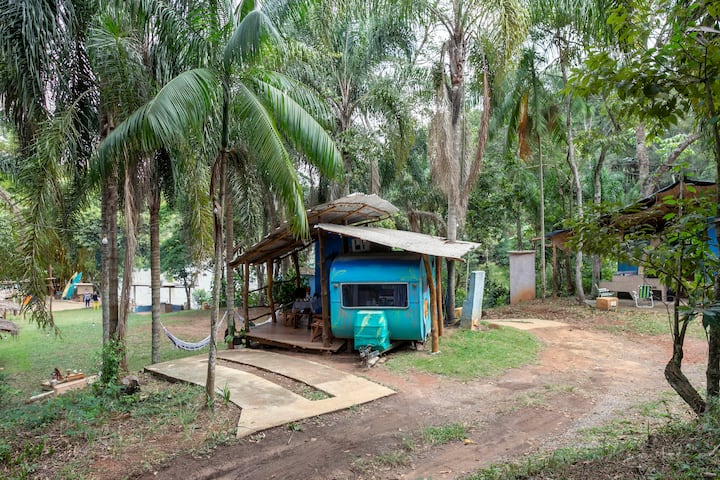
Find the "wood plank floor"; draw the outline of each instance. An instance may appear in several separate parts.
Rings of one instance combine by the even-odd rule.
[[[300,349],[308,351],[321,351],[338,352],[345,344],[346,340],[342,339],[334,339],[329,347],[324,347],[321,337],[311,341],[311,330],[307,328],[307,323],[303,322],[296,328],[284,326],[282,318],[279,318],[277,324],[271,321],[252,327],[245,337],[261,344],[293,349]]]

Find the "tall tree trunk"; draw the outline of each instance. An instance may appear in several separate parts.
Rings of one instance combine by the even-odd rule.
[[[235,320],[235,307],[234,302],[235,296],[234,273],[234,269],[230,264],[234,257],[233,198],[227,181],[224,194],[225,200],[225,220],[224,224],[225,228],[225,237],[226,257],[225,261],[226,281],[226,318],[229,334],[233,337],[236,331]]]
[[[672,331],[673,347],[673,354],[671,359],[666,366],[664,372],[665,377],[669,384],[678,394],[692,409],[697,415],[701,415],[706,409],[706,404],[705,402],[681,370],[682,365],[684,341],[688,323],[680,320],[680,296],[675,294],[673,313]],[[682,291],[682,286],[681,282],[682,274],[682,258],[677,262],[676,281],[676,292]]]
[[[546,297],[547,284],[546,279],[546,250],[545,231],[544,182],[543,159],[541,139],[540,134],[536,132],[536,138],[538,145],[539,171],[540,195],[540,220],[541,256],[541,293],[543,302]]]
[[[455,320],[455,261],[451,259],[447,259],[446,263],[447,273],[447,282],[448,286],[446,290],[446,296],[447,300],[446,307],[446,320],[447,324],[453,324]],[[452,242],[457,239],[457,211],[451,200],[448,205],[447,239]]]
[[[373,157],[370,161],[370,178],[369,193],[379,195],[380,193],[380,175],[378,163],[377,158]]]
[[[137,231],[136,226],[137,216],[135,202],[135,196],[133,178],[137,173],[135,169],[126,164],[124,175],[124,213],[125,227],[124,231],[126,244],[123,277],[118,315],[116,338],[122,347],[122,351],[120,365],[121,371],[128,372],[126,344],[127,323],[129,310],[130,298],[130,291],[132,287],[135,255],[137,245],[136,236]]]
[[[649,172],[650,168],[649,163],[649,157],[646,142],[646,132],[644,123],[640,122],[636,127],[635,132],[636,150],[636,154],[638,169],[638,180],[637,184],[642,195],[646,195],[646,191],[649,180]]]
[[[150,246],[151,288],[152,320],[151,325],[152,330],[151,339],[151,363],[155,364],[160,362],[160,345],[161,337],[160,314],[161,269],[160,262],[160,229],[159,225],[160,199],[160,190],[159,181],[156,177],[156,180],[150,188],[148,210],[149,208]]]
[[[104,347],[107,344],[110,337],[109,312],[109,280],[110,276],[109,261],[109,216],[108,212],[109,208],[109,182],[111,177],[108,177],[102,181],[101,190],[101,220],[102,224],[101,255],[102,270],[101,271],[101,286],[100,291],[103,335],[102,337]]]
[[[578,218],[582,219],[584,215],[583,210],[583,205],[582,186],[580,178],[579,169],[575,157],[574,141],[572,125],[572,95],[566,92],[565,97],[565,111],[566,117],[565,121],[567,142],[568,146],[567,160],[573,176],[574,185],[576,192],[576,197]],[[580,245],[576,254],[575,271],[575,291],[576,297],[579,303],[583,303],[585,298],[582,281],[582,273],[583,259],[582,246]],[[567,51],[561,48],[560,59],[563,86],[566,90],[568,81],[567,70]]]
[[[108,332],[109,339],[116,339],[119,320],[119,298],[118,294],[119,290],[118,253],[118,225],[117,223],[119,190],[118,185],[119,179],[116,167],[112,167],[110,175],[107,181],[107,209],[106,213],[107,223],[107,273],[108,277],[107,300]]]
[[[602,189],[601,178],[602,170],[606,156],[607,146],[603,144],[597,162],[593,171],[593,204],[597,206],[601,205],[602,199]],[[592,281],[593,289],[598,286],[601,279],[602,259],[600,256],[596,254],[592,256]],[[596,295],[599,292],[595,292]]]
[[[515,220],[516,248],[519,250],[523,250],[524,248],[522,230],[522,221],[520,207],[516,202],[516,222]]]
[[[219,320],[220,302],[220,293],[223,265],[223,202],[225,198],[225,192],[229,129],[229,117],[230,95],[227,77],[223,83],[222,126],[220,151],[218,157],[213,165],[210,186],[210,196],[213,206],[214,233],[213,237],[214,245],[214,254],[212,296],[213,303],[210,317],[210,337],[206,383],[206,391],[207,403],[211,410],[215,410],[215,372],[217,351],[216,334],[216,327]]]

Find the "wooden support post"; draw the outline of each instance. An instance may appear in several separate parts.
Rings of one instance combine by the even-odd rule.
[[[250,266],[249,262],[244,262],[243,285],[243,305],[244,327],[245,332],[248,332],[250,328],[249,305],[248,303],[249,299],[249,293],[250,271]]]
[[[558,290],[558,284],[559,284],[558,280],[557,259],[557,247],[553,242],[552,251],[552,267],[553,271],[552,280],[552,298],[555,299],[557,298]]]
[[[275,306],[274,299],[272,291],[273,287],[273,259],[268,259],[266,263],[267,277],[267,292],[269,304],[271,309],[272,321],[273,323],[277,323],[277,319],[275,311]]]
[[[292,255],[292,260],[295,272],[295,287],[300,289],[301,285],[301,280],[299,263],[298,254],[297,252],[293,252]]]
[[[444,318],[443,313],[444,311],[442,303],[443,298],[442,295],[442,264],[441,257],[435,257],[436,271],[436,303],[438,315],[438,335],[441,336],[443,335],[444,325]]]
[[[326,260],[325,255],[325,232],[321,230],[318,233],[318,243],[320,264],[321,290],[322,314],[323,329],[322,332],[323,346],[328,347],[331,345],[332,337],[330,322],[329,289]]]
[[[432,335],[431,349],[432,353],[437,353],[439,350],[439,341],[438,322],[436,290],[428,255],[424,254],[422,256],[426,272],[429,287],[430,295],[431,328],[431,337]]]

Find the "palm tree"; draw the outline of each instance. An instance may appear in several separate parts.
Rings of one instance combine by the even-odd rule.
[[[334,185],[331,196],[336,197],[350,193],[354,170],[358,172],[357,163],[364,160],[368,163],[369,177],[366,188],[372,193],[380,193],[378,157],[382,156],[383,149],[374,148],[381,144],[394,158],[398,170],[406,160],[413,142],[413,126],[403,88],[408,82],[405,71],[411,57],[413,37],[409,20],[402,2],[383,0],[321,0],[308,3],[303,15],[291,16],[294,21],[290,27],[295,39],[308,49],[303,51],[309,62],[304,60],[291,71],[312,88],[330,105],[333,117],[332,133],[342,153],[345,176],[343,185]],[[375,142],[371,136],[383,136]]]
[[[259,54],[269,40],[280,38],[267,16],[250,2],[245,2],[238,11],[239,19],[228,14],[226,26],[239,22],[224,46],[222,63],[185,72],[169,82],[152,100],[134,112],[107,137],[101,148],[102,156],[118,156],[129,144],[144,152],[181,142],[189,126],[198,126],[210,116],[215,105],[218,110],[219,150],[212,164],[210,192],[214,222],[214,263],[213,308],[211,312],[211,336],[206,391],[210,404],[214,402],[215,328],[219,314],[219,288],[222,276],[223,256],[223,212],[227,159],[235,143],[242,145],[257,162],[261,178],[272,186],[272,191],[285,206],[291,228],[296,234],[305,236],[309,233],[302,192],[295,167],[285,146],[286,138],[317,165],[320,170],[330,175],[338,173],[341,157],[329,136],[308,111],[321,111],[320,106],[300,84],[275,72],[263,69]],[[237,138],[231,143],[231,112],[237,123]]]
[[[21,242],[24,275],[29,281],[26,287],[27,293],[39,300],[31,304],[34,320],[41,326],[53,326],[52,314],[46,311],[47,273],[53,264],[59,264],[65,250],[64,239],[56,233],[69,226],[86,191],[82,181],[91,152],[91,143],[97,127],[92,119],[97,118],[92,92],[92,76],[89,70],[85,41],[88,25],[94,14],[93,4],[67,0],[55,2],[0,2],[0,15],[4,19],[0,25],[0,97],[3,115],[15,128],[19,144],[19,155],[23,159],[17,180],[24,197],[23,205],[25,222]]]
[[[573,95],[568,88],[568,70],[579,54],[579,49],[575,46],[594,37],[604,36],[607,31],[605,23],[606,12],[602,1],[566,0],[561,1],[549,0],[532,0],[533,24],[539,31],[543,31],[556,50],[563,85],[565,118],[565,140],[567,144],[567,162],[572,174],[576,199],[577,216],[582,219],[584,213],[583,196],[579,162],[576,156],[572,118]],[[579,248],[576,253],[575,272],[575,287],[577,300],[582,303],[585,299],[582,282],[583,253]]]
[[[515,72],[514,83],[505,108],[509,115],[508,130],[508,145],[517,145],[517,155],[525,161],[532,156],[533,147],[538,162],[539,197],[541,254],[542,296],[543,300],[546,295],[545,222],[544,170],[543,159],[542,138],[558,126],[555,117],[556,111],[554,103],[541,78],[537,64],[539,60],[536,51],[532,48],[523,49],[522,56]],[[517,137],[517,143],[510,140],[512,134]]]
[[[522,40],[524,40],[528,25],[528,14],[523,4],[517,1],[466,1],[454,0],[446,4],[429,4],[427,8],[434,20],[439,23],[447,37],[441,48],[436,78],[435,112],[430,127],[431,158],[433,171],[447,197],[447,239],[454,242],[464,226],[470,193],[481,171],[484,153],[488,138],[492,104],[493,74],[498,78]],[[469,77],[474,71],[475,81],[481,86],[482,118],[475,147],[469,148],[466,141],[467,127],[465,123],[466,90],[473,80]],[[448,276],[447,321],[454,321],[455,287],[454,262],[447,261]],[[470,52],[474,53],[475,63],[473,71],[466,66]]]

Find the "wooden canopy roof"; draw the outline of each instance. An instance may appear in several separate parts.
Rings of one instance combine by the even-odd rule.
[[[677,181],[659,190],[644,198],[613,213],[601,217],[600,221],[627,231],[637,227],[650,228],[660,232],[665,226],[665,216],[678,208],[674,202],[665,202],[666,198],[678,199],[682,197],[687,200],[706,198],[714,199],[716,190],[715,182],[687,179]],[[565,249],[567,240],[574,234],[571,229],[561,229],[545,235],[557,248]]]
[[[275,229],[262,240],[239,255],[231,262],[232,267],[244,263],[257,264],[272,259],[284,257],[294,252],[307,248],[317,234],[316,224],[327,223],[341,225],[361,225],[379,221],[389,217],[399,211],[394,205],[374,194],[354,193],[328,203],[322,204],[311,208],[307,211],[308,223],[310,227],[310,238],[305,239],[296,237],[289,229],[286,223]]]

